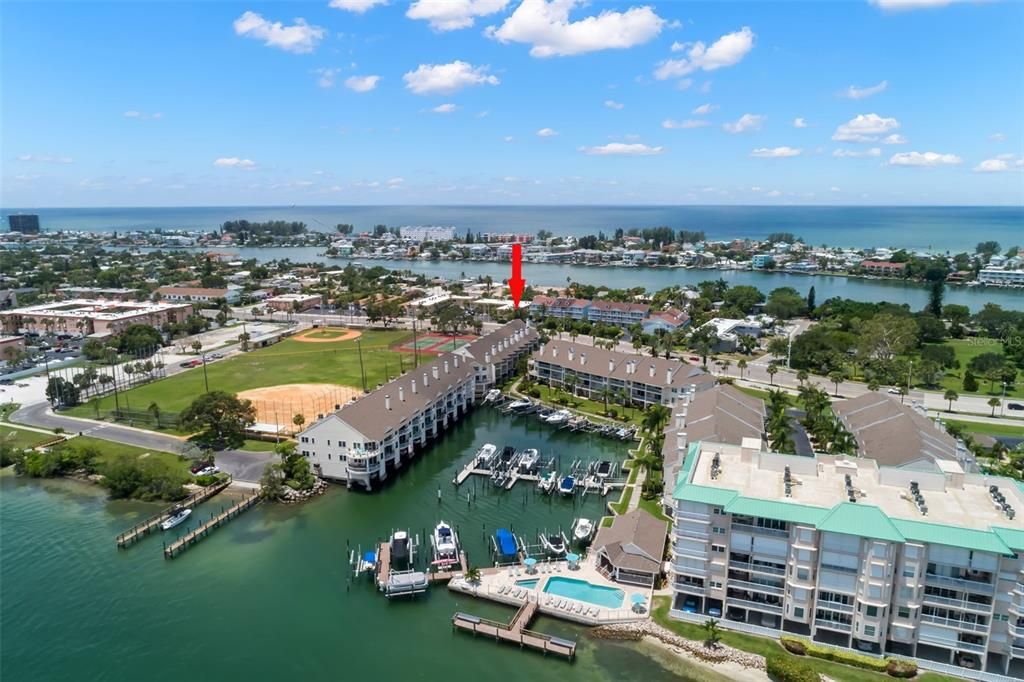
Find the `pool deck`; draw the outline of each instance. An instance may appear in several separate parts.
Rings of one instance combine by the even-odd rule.
[[[470,584],[461,577],[453,578],[448,585],[450,590],[517,607],[530,603],[536,604],[538,613],[591,626],[642,621],[648,618],[647,608],[637,612],[631,608],[633,594],[643,594],[648,609],[651,602],[652,590],[645,587],[616,583],[606,578],[587,560],[581,560],[576,569],[570,569],[565,560],[550,563],[544,562],[537,564],[534,573],[528,573],[526,568],[522,566],[503,568],[494,574],[482,575],[478,584]],[[624,592],[623,605],[619,608],[609,608],[586,602],[545,593],[544,589],[550,577],[557,577],[588,581],[594,585],[618,589]],[[539,581],[535,587],[516,585],[517,581],[535,579]]]

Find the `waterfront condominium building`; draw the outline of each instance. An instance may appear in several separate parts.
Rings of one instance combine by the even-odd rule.
[[[646,406],[658,404],[670,405],[686,391],[699,391],[714,385],[715,378],[699,368],[674,359],[657,358],[623,353],[561,340],[552,339],[534,354],[532,360],[531,374],[537,382],[573,391],[576,394],[599,402],[605,400],[605,390],[609,388],[608,403],[620,403],[622,394],[627,395],[631,404]]]
[[[1024,678],[1024,558],[1024,491],[1019,481],[967,473],[954,461],[933,472],[885,466],[871,459],[823,455],[804,457],[763,452],[760,439],[748,438],[739,445],[691,441],[674,490],[676,505],[671,555],[672,617],[695,622],[718,617],[722,626],[771,637],[786,633],[871,654],[915,658],[921,668],[988,671],[987,679]]]
[[[589,320],[598,323],[610,324],[623,327],[628,327],[634,324],[641,324],[647,317],[651,307],[646,304],[641,304],[611,301],[593,301],[590,306],[588,313]]]
[[[35,214],[12,214],[8,216],[9,231],[14,232],[19,232],[23,234],[40,234],[40,225],[39,216]]]
[[[465,415],[480,396],[512,373],[518,358],[530,352],[537,343],[537,333],[518,319],[452,353],[446,353],[327,415],[323,415],[298,435],[300,453],[308,458],[315,473],[319,476],[371,489],[385,480],[434,438]]]
[[[102,299],[70,299],[8,310],[0,312],[0,327],[7,333],[35,333],[80,335],[101,338],[116,336],[133,324],[147,324],[158,328],[167,323],[184,322],[192,312],[192,305],[179,303],[114,301]]]

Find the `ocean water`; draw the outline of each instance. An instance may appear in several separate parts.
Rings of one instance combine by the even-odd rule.
[[[529,417],[508,418],[483,407],[458,424],[380,493],[370,495],[333,486],[327,495],[301,506],[259,505],[172,561],[163,559],[160,535],[148,537],[127,550],[116,550],[114,536],[155,511],[156,505],[108,500],[100,488],[72,481],[31,481],[0,472],[0,679],[14,681],[145,680],[451,680],[481,682],[527,679],[539,682],[613,682],[630,678],[662,682],[713,679],[702,671],[629,644],[595,642],[581,627],[541,617],[533,628],[580,642],[575,665],[451,630],[450,617],[458,609],[489,619],[510,620],[514,609],[435,588],[411,601],[388,601],[371,586],[367,576],[352,582],[347,565],[348,551],[369,546],[399,527],[421,535],[442,518],[457,528],[473,564],[488,564],[487,540],[498,526],[512,527],[518,535],[535,536],[539,529],[568,528],[575,516],[599,517],[604,500],[589,494],[585,500],[537,496],[532,485],[520,484],[506,493],[475,477],[456,491],[449,481],[484,441],[534,448],[567,462],[574,458],[625,458],[626,443],[557,431]],[[194,516],[207,517],[210,509],[200,508]]]
[[[151,230],[159,228],[214,229],[227,220],[300,220],[314,229],[332,231],[338,223],[350,223],[363,230],[376,225],[452,225],[460,231],[534,233],[542,228],[564,235],[611,233],[618,228],[669,226],[675,229],[703,230],[709,239],[758,238],[780,231],[791,232],[810,243],[860,247],[881,246],[972,252],[977,241],[996,240],[1005,247],[1024,240],[1024,207],[893,207],[851,206],[847,207],[703,206],[281,206],[249,207],[52,208],[1,208],[0,215],[22,212],[39,213],[43,228],[92,231],[125,230]]]

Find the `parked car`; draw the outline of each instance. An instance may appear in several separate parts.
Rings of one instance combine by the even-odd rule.
[[[0,379],[0,385],[4,385],[5,386],[14,384],[14,380],[10,379]]]
[[[1012,402],[1008,404],[1008,409],[1013,410],[1024,410],[1024,404]]]
[[[224,355],[220,353],[213,353],[208,357],[217,360],[217,359],[221,359],[225,356]]]
[[[208,468],[213,466],[213,462],[208,460],[195,463],[195,464],[190,467],[190,472],[194,474],[199,475],[201,471]]]
[[[182,368],[191,368],[193,365],[193,361],[189,360],[184,362],[183,362],[178,365]]]
[[[199,471],[197,475],[201,476],[212,475],[219,473],[220,471],[219,467],[214,465],[203,468]]]
[[[887,389],[887,393],[895,395],[899,395],[900,393],[900,389],[895,387],[891,387]]]

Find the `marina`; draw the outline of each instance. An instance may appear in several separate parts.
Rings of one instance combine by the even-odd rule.
[[[118,548],[127,548],[136,542],[162,526],[176,512],[179,507],[186,510],[190,510],[221,492],[231,485],[232,481],[230,477],[225,480],[197,491],[179,503],[152,516],[144,521],[121,533],[116,538],[116,544]]]
[[[211,518],[195,529],[188,532],[170,544],[165,544],[163,552],[166,559],[171,559],[175,558],[189,548],[204,539],[214,530],[226,524],[235,518],[256,505],[263,499],[257,491],[249,494],[226,510],[222,508],[220,512],[211,514]]]

